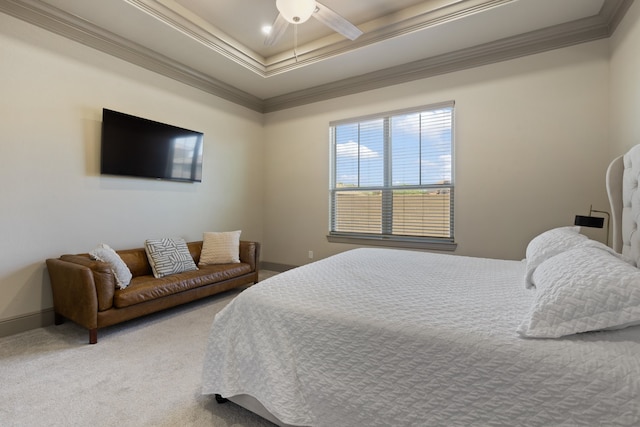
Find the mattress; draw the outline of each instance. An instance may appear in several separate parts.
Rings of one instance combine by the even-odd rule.
[[[227,396],[250,395],[279,420],[290,425],[335,426],[525,425],[530,426],[569,425],[640,425],[640,326],[613,331],[584,333],[557,339],[525,339],[516,332],[533,300],[536,291],[524,287],[524,262],[477,258],[390,249],[359,248],[278,275],[247,289],[216,315],[211,328],[203,370],[203,393]]]

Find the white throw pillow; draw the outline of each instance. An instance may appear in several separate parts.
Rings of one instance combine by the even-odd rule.
[[[213,264],[240,263],[239,253],[240,235],[242,230],[227,232],[207,232],[203,233],[203,245],[198,266]]]
[[[151,265],[154,277],[159,278],[172,274],[188,271],[196,270],[198,269],[188,249],[186,242],[182,239],[162,238],[164,239],[150,239],[145,241],[145,250],[149,261]]]
[[[609,252],[600,248],[584,246],[566,251],[547,260],[540,264],[532,276],[536,285],[536,297],[528,314],[517,330],[520,335],[528,337],[554,338],[577,333],[607,329],[617,329],[640,324],[640,270]]]
[[[91,257],[99,261],[108,263],[116,279],[116,286],[121,289],[125,288],[129,285],[132,278],[132,274],[128,267],[117,253],[110,247],[106,244],[100,244],[89,253]]]
[[[580,226],[566,226],[552,229],[542,233],[531,240],[526,249],[525,288],[531,288],[535,286],[533,278],[533,274],[538,266],[546,260],[565,251],[575,247],[589,239],[585,236],[580,234]]]

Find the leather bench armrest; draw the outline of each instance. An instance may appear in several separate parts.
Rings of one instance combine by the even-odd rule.
[[[107,263],[91,259],[88,255],[63,255],[58,259],[69,264],[79,265],[89,269],[92,275],[92,282],[96,296],[98,305],[98,311],[104,311],[113,307],[113,300],[116,287],[116,281],[113,272]]]
[[[55,312],[89,329],[97,328],[97,318],[98,304],[96,290],[94,283],[92,270],[85,266],[58,259],[47,259],[46,262],[50,278]]]
[[[240,241],[240,260],[241,262],[249,264],[256,274],[256,283],[259,269],[260,242]]]

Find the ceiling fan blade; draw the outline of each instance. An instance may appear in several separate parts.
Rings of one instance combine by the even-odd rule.
[[[321,22],[350,40],[354,40],[364,33],[354,25],[337,13],[331,9],[319,2],[316,2],[316,9],[312,16]]]
[[[273,24],[270,32],[265,39],[264,45],[270,46],[276,43],[282,36],[286,30],[289,24],[287,20],[281,15],[283,14],[278,14]]]

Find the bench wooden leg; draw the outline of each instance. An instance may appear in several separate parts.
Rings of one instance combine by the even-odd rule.
[[[89,329],[89,344],[96,344],[97,342],[97,333],[98,329],[96,328],[92,328],[94,329]]]
[[[54,313],[54,324],[56,325],[60,325],[64,323],[65,319],[63,316],[57,313]]]

